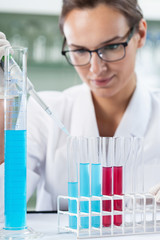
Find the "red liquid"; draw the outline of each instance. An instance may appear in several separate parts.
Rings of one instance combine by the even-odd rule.
[[[122,178],[123,174],[122,171],[122,166],[116,166],[114,167],[113,168],[114,181],[113,190],[113,194],[120,195],[122,195]],[[122,211],[122,200],[114,200],[114,210]],[[114,218],[114,224],[118,226],[120,226],[122,223],[122,215],[115,215]]]
[[[103,167],[102,178],[102,193],[103,195],[107,195],[111,196],[112,194],[112,167]],[[103,211],[107,211],[111,212],[111,200],[104,200],[102,203],[102,209]],[[111,217],[110,215],[108,216],[103,216],[102,223],[104,227],[109,227],[111,224]]]

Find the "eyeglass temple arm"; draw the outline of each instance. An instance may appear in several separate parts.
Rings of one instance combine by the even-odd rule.
[[[66,39],[65,36],[63,41],[61,54],[64,55],[64,48],[66,43]]]
[[[130,32],[127,42],[128,43],[134,34],[135,32],[135,27],[132,27],[130,31]]]

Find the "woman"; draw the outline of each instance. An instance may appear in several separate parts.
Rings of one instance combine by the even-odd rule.
[[[159,163],[157,156],[160,156],[160,152],[158,142],[160,137],[155,133],[160,132],[160,126],[159,122],[160,112],[159,92],[152,92],[144,88],[141,84],[135,72],[135,63],[137,50],[143,46],[145,42],[147,26],[138,4],[136,0],[64,0],[60,20],[60,28],[64,36],[64,40],[62,53],[70,64],[72,64],[84,83],[82,85],[73,87],[62,92],[44,92],[40,93],[41,96],[48,105],[56,111],[61,120],[69,131],[71,135],[76,136],[80,135],[91,136],[144,136],[144,158],[150,173],[155,171]],[[36,210],[56,210],[56,197],[61,194],[67,194],[67,173],[66,150],[66,136],[54,123],[52,120],[31,98],[28,105],[28,199],[37,187],[37,199]],[[147,181],[147,189],[160,181],[159,176],[151,181]],[[156,142],[154,140],[156,134]]]

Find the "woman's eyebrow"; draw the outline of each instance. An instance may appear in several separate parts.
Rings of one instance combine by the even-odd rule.
[[[107,44],[116,40],[120,40],[119,41],[123,40],[126,36],[121,37],[123,36],[115,36],[115,37],[101,43],[101,45]]]
[[[118,36],[116,36],[108,40],[101,43],[100,44],[100,45],[104,45],[116,40],[120,40],[121,38],[121,40],[125,37]],[[77,45],[72,43],[67,45],[71,47],[83,48],[83,49],[86,47],[79,45]]]
[[[84,46],[73,44],[72,43],[67,45],[70,47],[82,48],[86,48]]]

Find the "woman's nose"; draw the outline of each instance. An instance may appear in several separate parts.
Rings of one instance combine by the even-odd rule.
[[[96,52],[92,52],[92,54],[90,62],[90,72],[91,72],[97,75],[97,76],[101,74],[102,72],[107,71],[107,64],[101,59],[100,58]]]

